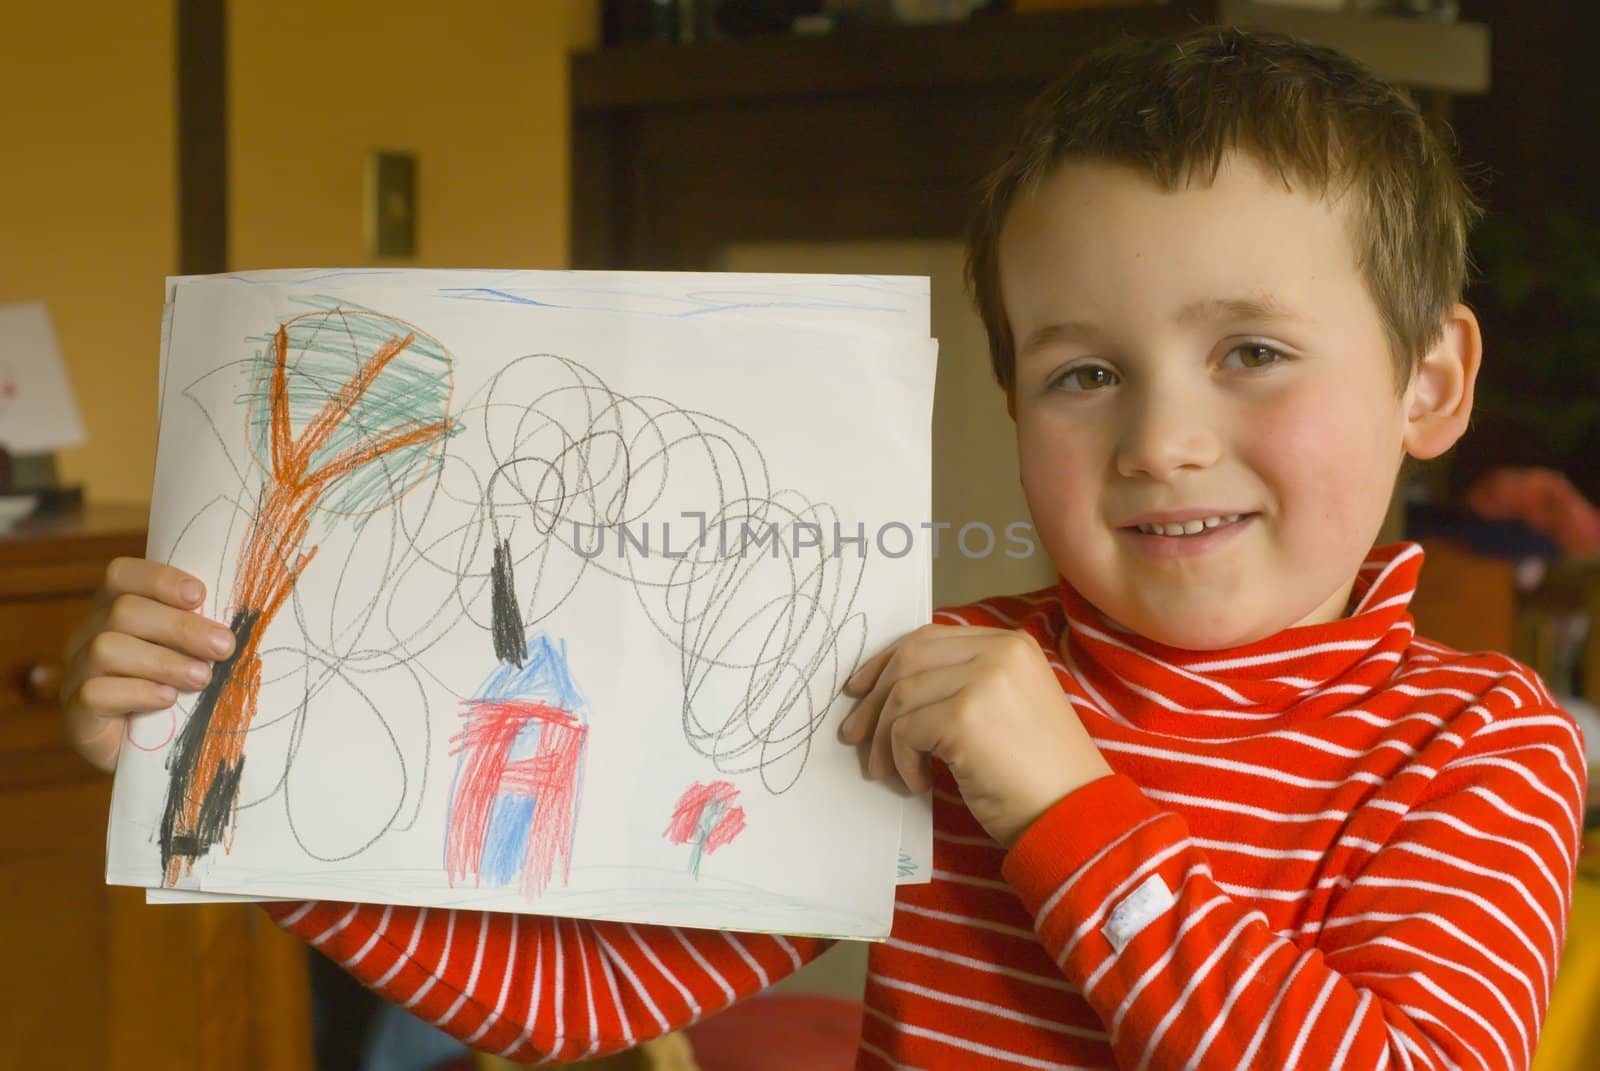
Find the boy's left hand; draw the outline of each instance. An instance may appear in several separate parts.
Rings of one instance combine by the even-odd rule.
[[[840,738],[849,743],[872,742],[866,772],[877,779],[898,775],[912,792],[922,793],[933,787],[928,755],[936,755],[949,768],[971,813],[999,844],[1008,847],[1050,806],[1077,788],[1113,772],[1086,731],[1037,643],[1026,633],[1014,630],[927,624],[864,663],[846,685],[846,694],[862,697],[840,728]]]

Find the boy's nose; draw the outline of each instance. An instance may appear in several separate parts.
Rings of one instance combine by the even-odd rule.
[[[1220,442],[1205,412],[1191,399],[1171,396],[1166,398],[1145,398],[1135,405],[1126,423],[1116,458],[1118,471],[1123,477],[1168,481],[1187,469],[1203,469],[1214,465],[1220,457]]]

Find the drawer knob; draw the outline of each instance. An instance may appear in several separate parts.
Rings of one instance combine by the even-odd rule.
[[[24,676],[23,690],[27,700],[38,703],[53,703],[58,702],[62,675],[61,666],[54,664],[36,664],[28,668]]]

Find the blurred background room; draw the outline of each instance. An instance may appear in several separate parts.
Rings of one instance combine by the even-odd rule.
[[[933,449],[935,520],[1003,526],[1026,518],[1003,399],[990,379],[984,334],[963,289],[961,238],[973,192],[1020,108],[1075,52],[1120,34],[1157,34],[1209,21],[1278,28],[1346,50],[1412,90],[1428,115],[1452,128],[1490,209],[1475,238],[1471,302],[1483,320],[1487,348],[1473,431],[1451,456],[1406,471],[1385,534],[1423,540],[1429,557],[1414,609],[1423,633],[1462,649],[1502,649],[1534,665],[1589,732],[1591,777],[1600,759],[1600,181],[1599,5],[1580,0],[483,0],[451,5],[405,0],[85,0],[85,4],[8,4],[0,35],[0,495],[0,919],[0,1068],[432,1071],[500,1066],[372,998],[247,905],[145,906],[141,892],[103,884],[108,780],[70,753],[58,734],[54,697],[62,645],[113,555],[142,553],[155,454],[159,335],[165,276],[282,267],[592,268],[917,274],[933,278],[933,334],[941,340]],[[843,944],[773,993],[605,1066],[767,1071],[852,1065],[865,947]],[[1600,1067],[1600,847],[1584,857],[1564,959],[1536,1069]],[[1047,560],[943,554],[934,564],[935,604],[1050,583]]]

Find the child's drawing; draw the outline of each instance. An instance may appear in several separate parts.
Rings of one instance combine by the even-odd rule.
[[[544,621],[573,597],[628,598],[642,609],[662,640],[676,649],[678,705],[685,742],[725,773],[758,773],[768,790],[780,793],[799,779],[814,736],[842,677],[863,652],[864,622],[855,604],[867,558],[833,553],[828,543],[791,538],[791,533],[832,532],[836,511],[796,490],[774,490],[765,457],[753,435],[726,419],[661,397],[623,394],[576,360],[539,353],[514,360],[492,379],[481,404],[463,418],[485,414],[492,464],[479,511],[494,555],[490,583],[496,652],[503,659],[514,659],[526,628]],[[739,677],[738,699],[730,708],[696,701],[713,678]],[[664,509],[677,501],[697,509]]]
[[[458,903],[711,924],[741,903],[807,919],[788,928],[851,933],[889,908],[876,883],[893,879],[900,802],[860,779],[853,755],[818,743],[819,730],[843,716],[842,683],[868,650],[927,618],[925,557],[880,549],[867,522],[924,519],[932,344],[910,331],[817,334],[664,315],[659,296],[577,288],[561,309],[549,289],[464,287],[316,284],[316,290],[278,290],[248,278],[180,285],[169,317],[151,553],[207,578],[218,600],[204,612],[232,625],[237,651],[171,717],[134,724],[112,829],[110,874],[147,875],[136,829],[153,849],[156,872],[135,882],[225,892]],[[778,856],[756,850],[710,880],[700,863],[744,829],[747,819],[779,839],[836,819],[863,847],[858,875],[795,888]],[[770,318],[776,305],[731,294],[720,316]],[[663,839],[655,802],[692,783]],[[881,387],[837,397],[833,384],[860,367]],[[156,763],[162,803],[153,826],[147,815]],[[870,440],[873,462],[847,448],[853,435]],[[838,904],[816,916],[814,894]]]
[[[670,843],[677,845],[691,844],[689,872],[698,877],[703,856],[732,841],[745,827],[745,811],[735,803],[739,792],[731,782],[717,781],[707,784],[695,783],[688,788],[679,799],[664,835]]]
[[[579,797],[587,726],[583,701],[571,679],[562,646],[541,635],[513,660],[500,664],[474,697],[463,703],[463,727],[453,739],[453,752],[460,757],[451,794],[446,851],[446,865],[452,883],[468,878],[505,886],[520,877],[520,887],[533,895],[543,891],[559,865],[563,884],[568,874]]]
[[[169,760],[170,780],[159,833],[162,864],[168,885],[231,830],[247,740],[261,687],[261,639],[318,550],[307,542],[314,518],[343,517],[355,522],[390,505],[436,469],[439,445],[453,430],[447,411],[452,381],[449,356],[437,341],[399,321],[363,310],[337,309],[298,316],[277,325],[255,360],[244,402],[248,440],[261,478],[230,599],[229,625],[235,636],[235,653],[219,667],[181,730]]]

